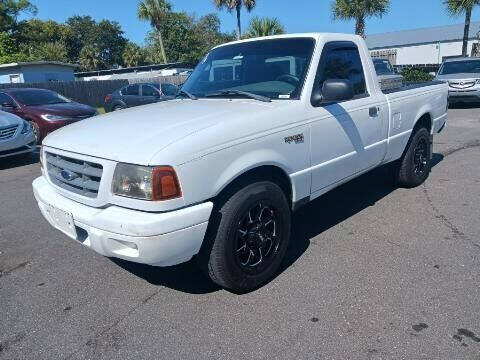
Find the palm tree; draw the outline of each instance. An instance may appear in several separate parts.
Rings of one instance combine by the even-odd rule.
[[[162,24],[164,20],[167,15],[171,10],[171,4],[166,0],[144,0],[139,3],[137,13],[139,20],[150,21],[151,26],[156,30],[164,63],[167,63],[167,58],[163,42],[162,31]]]
[[[125,66],[129,67],[133,66],[137,66],[142,62],[144,57],[143,55],[142,48],[139,46],[133,43],[129,42],[125,47],[123,54],[123,61]]]
[[[80,63],[83,68],[88,71],[95,70],[99,69],[102,65],[102,62],[99,49],[91,45],[85,45],[82,49],[80,53]]]
[[[284,27],[277,18],[270,18],[268,17],[264,18],[254,17],[251,21],[248,29],[247,36],[252,37],[262,37],[266,36],[282,34],[285,32]]]
[[[256,4],[256,0],[213,0],[218,9],[223,9],[225,6],[229,12],[236,10],[237,22],[237,40],[240,40],[242,32],[241,31],[241,10],[243,6],[250,12],[254,8]]]
[[[336,21],[337,19],[344,20],[349,20],[354,19],[356,22],[355,33],[365,38],[365,22],[366,18],[374,16],[381,17],[388,12],[390,1],[388,0],[335,0],[332,7],[333,16]]]
[[[444,0],[444,3],[447,7],[447,11],[453,16],[457,16],[465,14],[465,22],[463,40],[462,52],[462,56],[467,57],[468,45],[469,33],[470,27],[471,17],[474,6],[480,5],[480,0]]]

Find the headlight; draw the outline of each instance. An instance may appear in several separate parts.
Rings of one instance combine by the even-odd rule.
[[[140,166],[120,163],[116,167],[114,174],[112,186],[112,192],[117,195],[145,200],[155,201],[166,200],[181,197],[182,194],[176,174],[173,168],[168,166],[152,167]]]
[[[41,115],[42,118],[48,121],[55,121],[70,120],[71,118],[66,116],[56,115],[50,115],[46,114],[48,115]]]
[[[30,132],[31,130],[32,132],[32,126],[29,122],[25,121],[24,120],[23,126],[21,132],[21,134],[26,134]]]

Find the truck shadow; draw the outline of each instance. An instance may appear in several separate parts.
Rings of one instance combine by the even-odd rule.
[[[319,235],[354,215],[371,206],[397,189],[390,180],[387,166],[382,166],[347,183],[333,190],[308,204],[296,211],[293,218],[292,235],[289,247],[281,267],[276,276],[280,275],[297,261],[306,251],[310,245],[311,239]],[[201,294],[214,292],[221,289],[205,277],[197,266],[194,260],[176,266],[161,268],[138,264],[112,258],[111,260],[124,269],[154,285],[163,286],[180,291],[193,294]],[[432,167],[438,164],[444,159],[442,154],[434,154],[432,161]]]

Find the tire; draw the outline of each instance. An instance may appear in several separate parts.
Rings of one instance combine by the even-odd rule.
[[[394,166],[394,174],[397,185],[407,188],[412,188],[421,185],[428,178],[431,168],[431,158],[430,133],[425,127],[419,127],[414,132],[401,159]]]
[[[120,105],[117,105],[113,107],[112,111],[117,111],[125,109],[126,108]]]
[[[206,246],[202,249],[199,257],[201,265],[211,280],[222,287],[237,293],[244,293],[254,290],[272,278],[280,267],[289,243],[291,224],[291,213],[288,201],[282,189],[274,183],[267,181],[262,181],[241,187],[225,195],[224,199],[219,199],[219,204],[215,206],[211,217],[206,239]]]

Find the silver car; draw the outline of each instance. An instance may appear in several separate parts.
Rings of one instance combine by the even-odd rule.
[[[480,102],[480,58],[457,58],[447,60],[442,64],[435,79],[444,82],[448,82],[449,86],[449,98],[451,103],[460,102]]]
[[[0,159],[9,156],[24,154],[31,152],[35,149],[35,137],[30,123],[17,116],[0,110]]]

